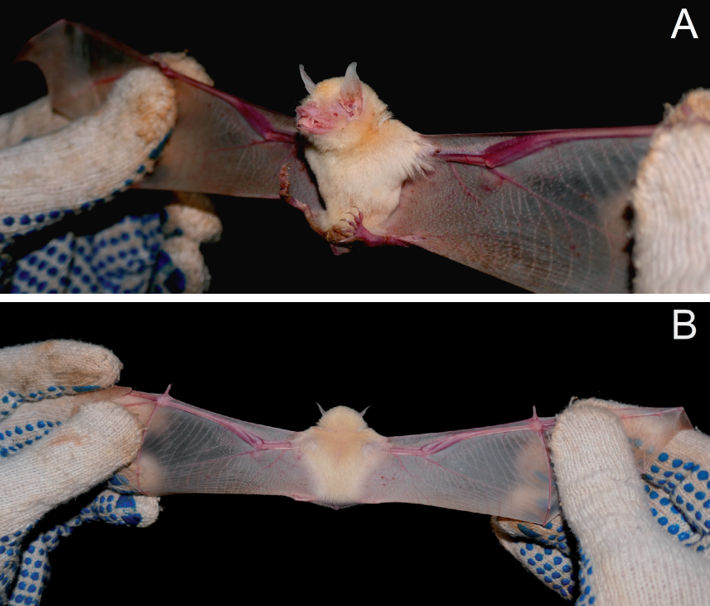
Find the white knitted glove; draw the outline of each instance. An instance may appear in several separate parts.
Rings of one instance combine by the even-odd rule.
[[[0,603],[36,604],[49,574],[48,555],[62,537],[84,522],[95,520],[132,526],[147,526],[158,517],[158,499],[123,495],[105,489],[76,515],[66,522],[42,533],[33,532],[34,523],[52,508],[102,482],[133,459],[138,451],[142,436],[139,423],[128,411],[110,401],[113,393],[121,388],[105,390],[117,380],[121,365],[115,356],[102,347],[71,341],[49,341],[0,349],[0,484],[3,496],[0,506]]]
[[[581,400],[572,405],[559,417],[551,439],[551,451],[562,513],[545,526],[499,518],[493,518],[493,527],[502,545],[520,562],[551,588],[567,599],[576,599],[576,604],[667,606],[694,606],[708,603],[710,592],[710,437],[694,430],[679,431],[641,476],[637,469],[629,442],[617,415],[608,409],[615,404],[597,400]]]
[[[121,200],[105,204],[151,171],[172,130],[177,112],[173,84],[153,68],[134,69],[116,83],[103,105],[95,113],[71,122],[52,113],[47,97],[0,118],[0,274],[3,290],[14,292],[199,292],[207,288],[210,279],[199,251],[200,242],[217,238],[222,228],[212,209],[203,204],[184,213],[179,204],[146,206],[143,198],[121,207]],[[164,55],[164,59],[179,69],[184,67],[200,79],[208,79],[199,65],[181,55]],[[196,215],[198,224],[209,226],[194,233],[189,220]]]
[[[651,150],[639,169],[634,197],[634,237],[633,260],[637,272],[633,289],[638,292],[663,293],[710,292],[710,256],[707,245],[710,240],[710,91],[698,90],[687,94],[675,108],[668,108],[666,118],[654,135]]]

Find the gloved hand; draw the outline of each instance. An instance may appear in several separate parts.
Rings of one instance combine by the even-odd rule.
[[[614,404],[596,400],[582,400],[573,404],[559,417],[551,439],[551,456],[556,476],[562,514],[544,526],[501,518],[492,519],[494,530],[502,545],[537,577],[566,599],[576,599],[576,604],[667,606],[691,606],[707,603],[710,587],[710,437],[694,430],[679,431],[641,476],[637,469],[629,442],[618,417],[608,409]]]
[[[49,572],[48,555],[57,544],[58,540],[86,521],[100,520],[113,524],[143,527],[151,524],[158,516],[158,498],[123,495],[109,489],[100,493],[74,517],[44,533],[33,532],[35,523],[52,508],[102,482],[133,459],[137,453],[143,435],[138,421],[122,407],[110,401],[111,394],[123,388],[108,389],[117,381],[121,365],[115,356],[102,347],[71,341],[49,341],[0,349],[0,484],[3,496],[0,511],[0,603],[37,604]]]
[[[651,150],[640,166],[633,198],[634,215],[633,226],[634,234],[633,261],[636,271],[634,286],[635,292],[710,292],[710,259],[706,244],[710,236],[710,90],[697,90],[689,93],[673,108],[668,107],[665,119],[653,136]]]
[[[121,209],[121,199],[107,203],[149,173],[170,135],[177,114],[175,93],[170,81],[153,68],[134,69],[116,83],[104,104],[93,114],[71,122],[53,113],[46,97],[0,118],[0,283],[6,292],[201,292],[209,286],[209,276],[199,250],[199,243],[218,238],[222,226],[208,202],[163,204],[149,208],[134,205]],[[181,55],[163,55],[165,61],[199,79],[210,81],[199,64]]]

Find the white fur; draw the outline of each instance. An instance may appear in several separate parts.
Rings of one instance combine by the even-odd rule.
[[[429,159],[433,150],[423,137],[400,122],[392,118],[386,107],[369,86],[362,84],[363,110],[361,116],[344,125],[324,134],[305,134],[312,144],[306,150],[306,158],[317,179],[319,189],[326,206],[326,212],[320,221],[323,231],[337,234],[347,227],[349,221],[361,214],[364,227],[377,235],[382,224],[397,206],[404,181],[427,169]],[[333,102],[334,90],[338,90],[343,78],[322,81],[304,103],[320,103],[327,110]]]
[[[369,476],[386,454],[386,439],[367,427],[360,413],[346,407],[340,406],[326,412],[318,424],[302,433],[296,441],[298,447],[312,478],[312,486],[316,501],[328,504],[350,504],[362,501],[363,495],[363,486]]]

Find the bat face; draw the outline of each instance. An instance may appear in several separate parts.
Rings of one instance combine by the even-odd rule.
[[[351,63],[344,78],[337,78],[323,81],[316,85],[309,78],[302,65],[300,66],[301,76],[310,96],[296,108],[298,130],[307,136],[324,134],[336,130],[341,130],[360,118],[363,110],[363,92],[361,83],[356,73],[356,63]]]

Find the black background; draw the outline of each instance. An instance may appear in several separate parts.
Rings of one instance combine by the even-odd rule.
[[[463,304],[174,303],[6,304],[6,315],[28,320],[6,325],[1,345],[55,337],[83,339],[110,347],[124,362],[121,384],[159,393],[171,382],[174,398],[244,420],[295,430],[305,429],[319,418],[316,402],[327,408],[340,403],[367,410],[366,421],[382,435],[431,432],[501,423],[529,417],[533,404],[542,417],[560,412],[573,396],[605,398],[638,405],[685,406],[693,423],[709,432],[710,416],[704,390],[709,305],[579,303],[571,304],[503,303]],[[343,593],[355,601],[376,599],[408,601],[448,597],[498,595],[499,599],[555,602],[556,598],[512,560],[495,542],[486,516],[412,505],[359,506],[337,511],[280,497],[181,495],[162,498],[164,510],[154,526],[141,530],[88,525],[64,540],[51,557],[53,573],[43,604],[135,603],[207,603],[258,597],[278,601],[300,598],[332,602]],[[690,307],[696,314],[697,337],[690,341],[672,341],[673,307]],[[53,514],[53,520],[71,517],[82,503],[80,498]]]
[[[397,8],[385,3],[360,2],[341,6],[288,5],[288,9],[265,2],[229,4],[205,2],[185,10],[161,4],[122,2],[118,4],[95,3],[89,7],[66,2],[47,10],[29,4],[4,26],[0,49],[3,90],[0,109],[9,110],[42,95],[43,80],[34,66],[9,64],[25,40],[60,17],[81,21],[106,32],[143,52],[187,49],[206,66],[219,88],[258,104],[289,114],[305,94],[296,66],[303,62],[314,81],[342,74],[349,61],[358,60],[360,76],[389,104],[396,117],[422,133],[483,132],[658,123],[662,117],[664,103],[676,103],[685,91],[709,84],[704,62],[710,28],[710,10],[700,3],[666,3],[652,7],[639,3],[533,3],[463,3]],[[309,229],[300,212],[278,201],[253,201],[214,197],[225,228],[221,243],[203,247],[213,274],[212,292],[516,292],[515,288],[417,248],[358,248],[351,254],[334,258],[325,242]],[[670,37],[681,7],[687,7],[701,38],[694,41],[686,31],[673,41]]]
[[[159,393],[171,382],[174,397],[210,410],[268,425],[302,430],[318,419],[317,405],[370,406],[365,419],[382,435],[439,431],[513,421],[528,416],[534,404],[541,416],[557,414],[573,396],[591,396],[650,406],[686,406],[692,421],[707,432],[710,424],[704,393],[708,306],[695,304],[525,303],[468,304],[166,303],[7,304],[0,346],[56,337],[81,339],[109,346],[124,362],[121,384]],[[456,3],[394,9],[383,4],[314,5],[292,4],[285,10],[271,3],[200,3],[189,8],[121,2],[45,9],[27,3],[3,24],[0,112],[17,107],[43,94],[41,77],[32,66],[9,63],[25,41],[60,16],[84,22],[144,51],[188,49],[205,65],[221,89],[288,114],[304,94],[296,66],[303,62],[314,80],[342,73],[349,62],[357,59],[362,80],[373,86],[401,120],[423,133],[476,132],[655,123],[661,119],[665,102],[676,102],[684,91],[707,84],[705,31],[710,31],[710,10],[696,3],[649,5]],[[498,601],[562,603],[498,547],[485,516],[411,505],[362,506],[337,511],[276,497],[187,495],[163,498],[164,510],[155,526],[139,530],[92,525],[63,541],[51,557],[53,575],[42,604],[203,603],[251,599],[337,601],[478,599],[496,593]],[[361,249],[335,258],[298,212],[279,202],[215,199],[225,227],[222,243],[204,246],[216,292],[511,292],[512,287],[416,248]],[[688,306],[697,312],[698,337],[692,341],[672,341],[672,308]],[[688,6],[701,38],[669,40],[680,7]],[[53,515],[57,521],[72,516],[83,502],[77,500]]]

